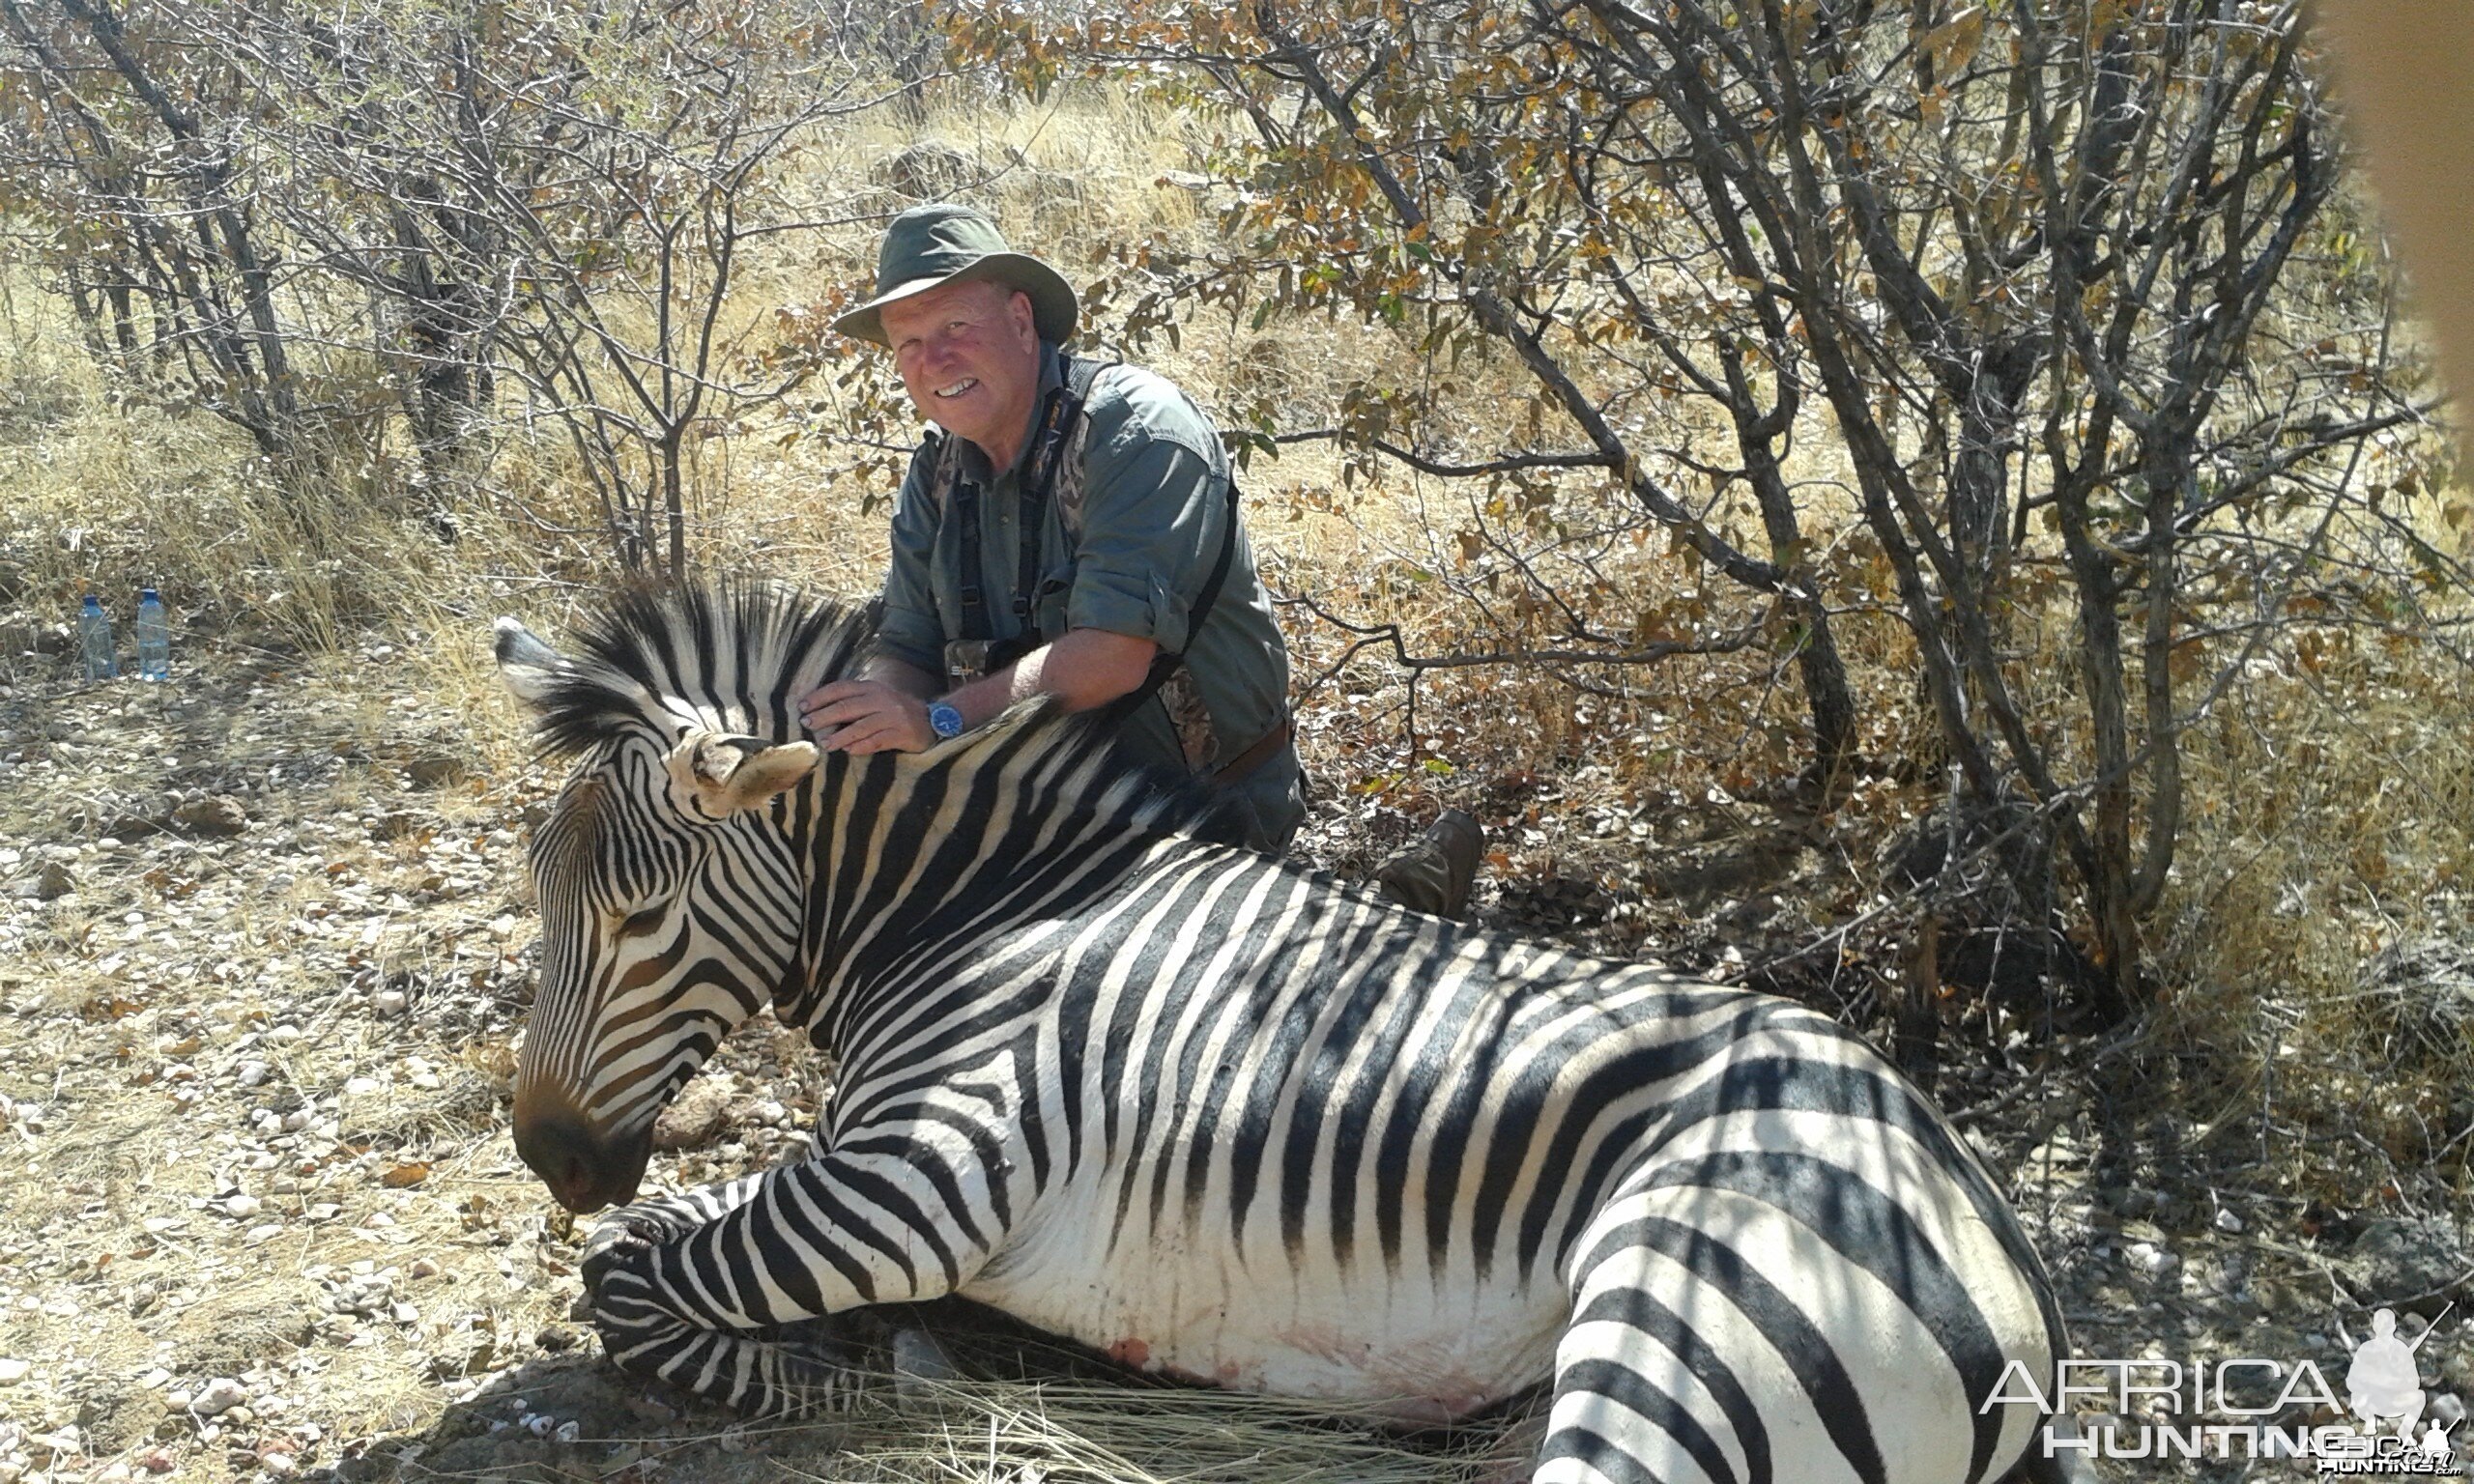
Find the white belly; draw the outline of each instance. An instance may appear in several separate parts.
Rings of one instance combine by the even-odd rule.
[[[1251,1220],[1243,1249],[1207,1211],[1197,1231],[1173,1224],[1154,1234],[1137,1208],[1113,1247],[1108,1240],[1115,1209],[1080,1191],[1053,1191],[992,1265],[960,1292],[1044,1329],[1079,1341],[1134,1368],[1238,1389],[1378,1406],[1404,1421],[1438,1422],[1467,1413],[1549,1379],[1554,1349],[1568,1313],[1565,1295],[1550,1277],[1533,1293],[1502,1276],[1483,1286],[1463,1274],[1429,1275],[1422,1257],[1406,1254],[1397,1273],[1388,1270],[1368,1229],[1345,1270],[1311,1236],[1294,1262],[1278,1238],[1276,1222]]]

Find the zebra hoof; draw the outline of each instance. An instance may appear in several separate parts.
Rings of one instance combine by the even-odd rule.
[[[641,1281],[647,1275],[650,1243],[633,1232],[618,1228],[617,1222],[605,1222],[595,1231],[578,1269],[588,1303],[596,1303],[609,1290],[613,1277],[631,1272]]]
[[[607,1277],[615,1271],[631,1270],[645,1276],[649,1249],[687,1234],[697,1223],[680,1213],[649,1203],[618,1209],[594,1226],[579,1268],[587,1295],[600,1295]]]

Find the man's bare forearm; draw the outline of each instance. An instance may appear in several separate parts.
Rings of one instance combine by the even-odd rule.
[[[1141,686],[1158,646],[1150,642],[1098,629],[1076,629],[1021,657],[1019,661],[953,692],[947,699],[961,711],[966,724],[975,727],[988,722],[1015,701],[1042,694],[1055,695],[1071,710],[1079,711],[1103,705]]]

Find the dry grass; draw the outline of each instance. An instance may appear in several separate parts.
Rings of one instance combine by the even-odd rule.
[[[504,444],[446,547],[400,506],[401,457],[385,451],[305,501],[268,475],[242,436],[213,419],[121,401],[79,352],[68,313],[20,277],[0,278],[0,602],[12,606],[0,678],[33,682],[55,663],[19,654],[89,586],[114,596],[154,581],[176,610],[224,626],[182,641],[320,697],[317,730],[292,747],[355,758],[301,801],[298,820],[351,819],[406,807],[396,769],[409,751],[451,738],[479,783],[423,796],[422,831],[483,840],[545,786],[486,655],[487,620],[507,611],[553,634],[582,599],[597,559],[581,496],[553,449]],[[2315,668],[2281,650],[2189,739],[2194,818],[2154,945],[2172,998],[2147,1033],[2199,1071],[2149,1090],[2207,1127],[2242,1126],[2290,1189],[2338,1202],[2376,1202],[2394,1175],[2463,1181],[2474,1111],[2474,1001],[2429,988],[2396,956],[2461,942],[2474,839],[2474,753],[2462,678],[2423,648],[2370,644]],[[91,1350],[92,1375],[123,1377],[154,1356],[193,1372],[293,1350],[321,1357],[316,1405],[360,1432],[450,1436],[479,1413],[422,1373],[420,1349],[446,1336],[313,1353],[276,1318],[315,1308],[319,1270],[421,1250],[459,1254],[419,1303],[518,1339],[561,1321],[574,1247],[506,1147],[500,1099],[506,1034],[461,1023],[366,1022],[364,1001],[277,944],[333,891],[326,868],[411,896],[429,846],[373,836],[331,841],[194,930],[194,962],[246,964],[232,1025],[267,1025],[314,1004],[331,1042],[286,1076],[322,1087],[427,1056],[442,1083],[338,1098],[337,1120],[368,1146],[348,1220],[385,1212],[405,1240],[366,1240],[345,1223],[245,1250],[218,1232],[168,1238],[151,1276],[178,1322],[121,1315]],[[1306,849],[1354,868],[1448,803],[1477,806],[1494,824],[1498,887],[1576,882],[1617,902],[1596,942],[1652,949],[1709,928],[1654,887],[1656,865],[1775,822],[1744,803],[1799,709],[1761,654],[1682,662],[1620,677],[1621,695],[1592,697],[1535,672],[1480,669],[1428,676],[1412,692],[1378,653],[1341,664],[1351,634],[1290,612],[1299,677],[1329,676],[1307,700],[1306,752],[1321,787]],[[735,1440],[764,1470],[684,1441],[645,1444],[643,1475],[925,1480],[1472,1479],[1502,1464],[1500,1439],[1437,1451],[1244,1398],[1067,1384],[958,1387],[928,1413],[897,1406],[883,1377],[826,1425]],[[1155,232],[1195,241],[1212,231],[1207,206],[1160,177],[1186,166],[1199,125],[1099,94],[1067,91],[1051,108],[939,110],[918,130],[876,120],[799,157],[820,186],[877,191],[886,162],[923,135],[944,141],[987,179],[969,194],[1078,280],[1099,271],[1113,244]],[[1502,518],[1460,488],[1403,474],[1351,485],[1326,446],[1309,445],[1249,472],[1250,528],[1271,585],[1359,619],[1395,623],[1417,649],[1488,648],[1539,623],[1468,566],[1458,533]],[[826,385],[703,445],[694,509],[703,559],[864,593],[882,570],[884,485],[831,438],[840,394]],[[0,1195],[0,1242],[96,1267],[141,1211],[215,1194],[197,1126],[152,1098],[102,1096]],[[1353,380],[1422,372],[1394,333],[1339,324],[1314,332],[1207,315],[1151,359],[1208,403],[1272,391],[1306,424],[1329,418]],[[146,899],[142,861],[100,854],[99,887],[46,908],[10,990],[56,1027],[12,1041],[19,1098],[94,1046],[77,1008],[126,987],[97,965],[127,903]],[[474,851],[487,883],[386,931],[369,966],[420,986],[451,984],[502,914],[527,941],[512,837]],[[740,329],[762,335],[776,306],[831,304],[869,276],[872,226],[797,236],[754,268]],[[1856,614],[1841,634],[1862,692],[1879,699],[1863,750],[1885,759],[1933,756],[1897,624]],[[0,783],[0,835],[70,842],[116,795],[164,779],[136,758],[80,772],[76,799]],[[1934,804],[1932,777],[1860,794],[1831,890],[1859,906],[1881,883],[1864,850]],[[1696,567],[1618,530],[1595,558],[1614,588],[1667,596],[1703,581]],[[1473,357],[1453,405],[1512,429],[1530,395],[1512,369]],[[110,1031],[156,1063],[193,1020],[170,987]],[[721,1059],[750,1086],[794,1076],[763,1027]],[[417,1189],[368,1188],[384,1160],[436,1160]],[[727,1160],[686,1158],[656,1172],[676,1184],[728,1174]],[[2314,1157],[2333,1138],[2377,1152],[2385,1165]],[[0,1344],[23,1355],[42,1331],[0,1327]],[[2047,653],[2068,642],[2058,617],[2040,629]],[[1829,478],[1828,455],[1813,452],[1798,477]],[[1717,618],[1745,612],[1713,588]]]

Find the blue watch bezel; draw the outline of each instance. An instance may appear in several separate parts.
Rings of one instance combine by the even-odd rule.
[[[933,732],[941,740],[948,740],[961,734],[967,728],[964,719],[959,709],[948,701],[938,700],[928,706],[928,719]]]

